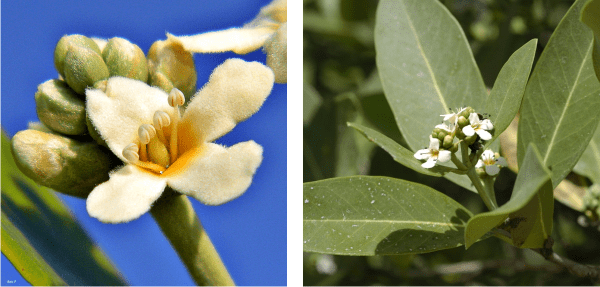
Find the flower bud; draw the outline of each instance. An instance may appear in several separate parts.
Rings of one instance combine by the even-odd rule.
[[[104,62],[101,55],[96,50],[84,47],[72,46],[67,51],[64,63],[64,74],[65,80],[74,91],[80,94],[85,94],[85,90],[87,87],[91,87],[98,81],[108,78],[109,74],[108,68]]]
[[[434,130],[431,135],[432,138],[437,138],[438,136],[438,132],[437,132]]]
[[[474,135],[467,137],[464,139],[467,144],[469,145],[473,144],[476,140],[477,138],[477,134],[474,134]]]
[[[283,23],[279,28],[269,40],[265,44],[264,48],[267,54],[267,65],[273,70],[275,77],[275,83],[287,83],[287,23]]]
[[[87,129],[85,121],[86,114],[85,111],[85,102],[64,82],[60,80],[48,80],[38,86],[38,90],[35,94],[36,108],[38,117],[43,124],[54,131],[69,135],[81,135],[87,133]]]
[[[55,66],[60,75],[64,77],[64,64],[67,52],[71,47],[77,47],[88,48],[94,50],[97,54],[101,54],[101,51],[95,41],[87,37],[80,35],[75,34],[73,35],[67,35],[62,37],[57,44],[55,48],[54,55],[54,60]]]
[[[462,128],[470,124],[469,120],[463,116],[460,116],[458,119],[458,124],[460,128]]]
[[[136,45],[131,43],[125,39],[116,37],[109,40],[102,52],[102,57],[108,68],[110,76],[121,76],[146,82],[148,78],[147,60],[142,50]]]
[[[120,161],[111,152],[92,142],[80,142],[66,137],[34,130],[23,130],[14,135],[11,142],[12,151],[16,164],[23,173],[39,184],[69,195],[85,198],[95,186],[109,179],[108,172]]]
[[[170,40],[164,41],[156,41],[151,47],[147,55],[148,63],[149,80],[148,81],[151,86],[156,86],[168,93],[174,88],[180,89],[185,96],[185,101],[188,103],[191,97],[196,91],[196,85],[197,77],[192,54],[184,50],[183,46],[178,42]]]
[[[446,138],[447,132],[443,130],[440,130],[440,132],[438,132],[438,136],[437,137],[440,142],[443,143],[445,136]]]
[[[444,137],[443,144],[443,148],[448,149],[452,148],[453,144],[454,137],[450,136],[452,135],[447,135]]]

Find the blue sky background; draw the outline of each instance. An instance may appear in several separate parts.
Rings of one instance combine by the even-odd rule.
[[[57,76],[53,61],[53,53],[56,42],[65,34],[80,34],[105,38],[118,37],[126,38],[146,52],[154,41],[166,39],[165,31],[176,35],[186,35],[238,26],[250,21],[268,1],[140,1],[112,1],[2,1],[1,12],[2,59],[1,112],[2,128],[11,136],[27,127],[27,122],[38,121],[35,110],[34,94],[39,84]],[[237,285],[286,285],[286,212],[286,178],[287,170],[286,127],[287,85],[277,84],[260,111],[217,142],[228,146],[252,139],[264,147],[264,158],[248,191],[238,199],[221,206],[205,206],[192,199],[196,212]],[[104,250],[131,285],[194,285],[191,277],[149,214],[126,224],[104,224],[86,214],[85,200],[59,194],[89,235]],[[199,88],[206,82],[212,70],[227,58],[236,57],[251,61],[265,62],[266,55],[260,50],[243,56],[232,53],[195,55]],[[7,286],[26,283],[2,254],[1,283]],[[7,280],[16,280],[16,284],[7,284]]]

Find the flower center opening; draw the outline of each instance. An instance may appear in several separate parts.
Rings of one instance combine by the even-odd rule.
[[[492,165],[496,164],[496,159],[493,157],[489,157],[487,158],[483,158],[483,161],[485,165]]]
[[[139,143],[131,143],[124,148],[122,152],[123,156],[131,163],[155,173],[161,174],[167,170],[178,158],[178,145],[177,138],[178,124],[180,117],[179,106],[184,104],[185,98],[182,92],[175,88],[170,92],[168,99],[169,104],[174,110],[172,118],[165,111],[156,111],[153,118],[153,124],[143,124],[139,127],[138,132]]]

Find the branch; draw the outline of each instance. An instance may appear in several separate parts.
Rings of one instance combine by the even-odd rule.
[[[545,249],[530,249],[543,256],[547,260],[563,267],[570,271],[573,274],[579,277],[588,277],[593,279],[600,282],[600,266],[590,265],[581,264],[573,261],[567,258],[564,258],[550,250],[550,252],[546,253]]]

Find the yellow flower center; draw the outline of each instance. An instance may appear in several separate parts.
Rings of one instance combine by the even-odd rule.
[[[178,124],[180,117],[179,106],[183,105],[185,101],[183,93],[174,87],[168,97],[169,104],[174,110],[172,119],[167,113],[160,111],[156,111],[153,118],[153,124],[144,124],[139,127],[138,132],[139,143],[131,143],[124,148],[122,154],[129,162],[154,173],[162,174],[179,158],[177,136],[178,138]]]

